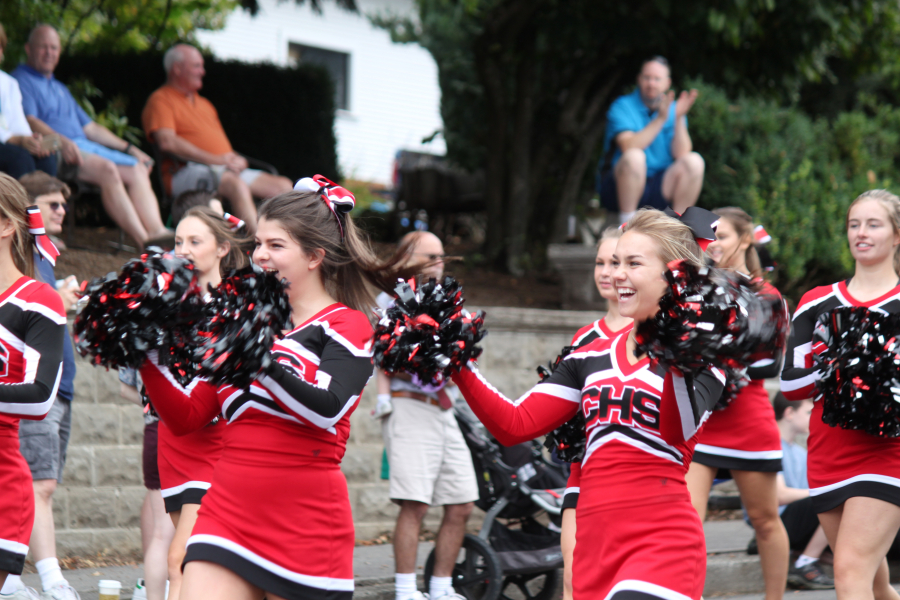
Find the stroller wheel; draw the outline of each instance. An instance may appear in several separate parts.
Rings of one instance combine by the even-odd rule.
[[[465,534],[461,550],[452,574],[452,583],[454,590],[469,600],[499,600],[503,578],[499,559],[494,551],[487,542],[472,534]],[[427,559],[424,570],[424,578],[426,590],[430,587],[430,581],[434,570],[435,552],[431,551]]]
[[[551,600],[558,597],[561,578],[559,569],[557,569],[548,571],[528,574],[506,576],[503,581],[501,600]]]

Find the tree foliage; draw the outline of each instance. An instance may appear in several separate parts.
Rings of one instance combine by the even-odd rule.
[[[676,85],[688,76],[701,77],[733,94],[741,93],[783,101],[795,100],[805,82],[829,82],[833,77],[831,61],[852,59],[854,73],[866,71],[888,59],[896,44],[872,44],[893,39],[900,28],[900,5],[884,0],[744,0],[733,2],[694,0],[418,0],[416,19],[387,14],[373,16],[373,22],[390,30],[395,41],[419,43],[431,53],[438,65],[446,139],[450,158],[467,168],[485,168],[487,176],[488,237],[486,253],[516,273],[528,266],[530,258],[543,256],[544,244],[562,237],[567,217],[592,191],[593,171],[599,157],[607,107],[617,95],[629,92],[642,60],[656,53],[669,57]]]

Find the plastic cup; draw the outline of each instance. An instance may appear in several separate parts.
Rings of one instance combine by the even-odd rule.
[[[98,582],[99,596],[99,600],[119,600],[122,585],[121,582],[114,580],[101,580]]]

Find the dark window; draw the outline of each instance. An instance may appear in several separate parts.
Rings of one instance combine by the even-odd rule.
[[[292,65],[309,64],[321,66],[329,73],[333,82],[335,105],[337,109],[349,110],[349,54],[295,43],[289,43],[288,58]]]

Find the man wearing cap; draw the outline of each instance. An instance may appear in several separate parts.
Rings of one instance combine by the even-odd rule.
[[[626,223],[639,207],[648,206],[662,210],[668,206],[681,213],[696,203],[702,188],[705,165],[703,158],[692,149],[692,143],[688,130],[687,116],[698,95],[697,90],[683,91],[676,101],[674,91],[670,90],[671,82],[668,61],[660,55],[644,62],[637,79],[637,88],[630,94],[616,98],[608,112],[603,154],[598,168],[597,183],[602,203],[608,210],[619,213],[620,223]]]

